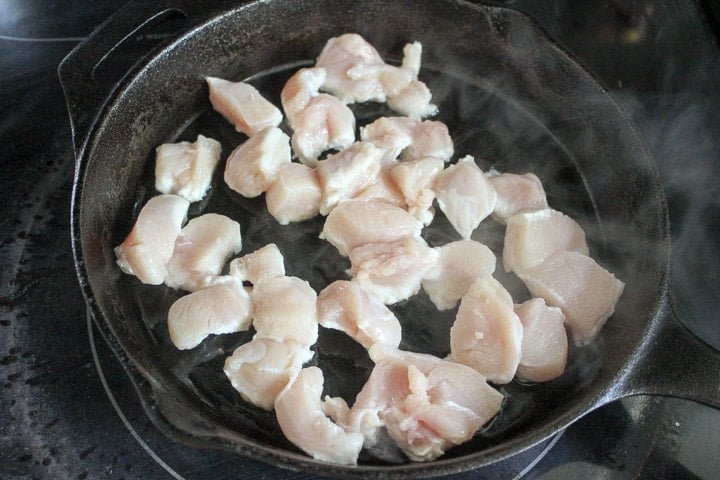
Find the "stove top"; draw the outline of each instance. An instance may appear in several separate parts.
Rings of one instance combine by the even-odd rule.
[[[83,299],[76,281],[69,240],[69,207],[74,161],[69,122],[56,70],[61,58],[124,2],[117,0],[81,1],[5,0],[0,2],[0,140],[4,151],[0,180],[3,186],[0,229],[0,478],[152,479],[315,478],[224,453],[197,450],[173,443],[155,429],[143,412],[131,384],[103,340],[87,320]],[[716,2],[704,1],[605,0],[512,0],[491,2],[523,10],[541,22],[549,34],[580,58],[606,85],[631,116],[660,166],[670,207],[674,246],[671,285],[676,312],[686,326],[711,345],[720,348],[718,273],[720,269],[720,188],[717,181],[720,168],[720,61]],[[461,478],[647,478],[712,479],[720,470],[720,412],[692,401],[639,395],[612,403],[590,414],[546,442],[497,467],[450,477]]]

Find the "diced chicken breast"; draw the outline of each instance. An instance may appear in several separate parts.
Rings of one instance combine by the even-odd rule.
[[[209,89],[209,97],[213,108],[229,121],[234,124],[237,131],[252,136],[268,127],[277,127],[282,120],[282,114],[279,109],[261,95],[256,88],[246,82],[235,82],[213,77],[206,78]]]
[[[396,316],[385,305],[381,300],[371,293],[367,292],[354,282],[338,280],[329,285],[319,293],[317,303],[319,324],[324,327],[343,331],[366,348],[376,343],[380,343],[397,347],[401,339],[401,326]]]
[[[336,96],[345,103],[363,102],[372,101],[384,102],[386,98],[383,86],[379,78],[379,69],[386,65],[375,48],[359,35],[354,33],[348,33],[328,40],[316,61],[316,66],[324,68],[327,73],[322,88]]]
[[[532,298],[514,308],[523,326],[523,337],[521,349],[521,357],[516,374],[519,378],[530,381],[539,382],[549,381],[558,377],[564,372],[567,359],[568,343],[567,334],[564,324],[565,316],[558,307],[548,307],[542,298]]]
[[[404,46],[403,51],[402,68],[412,73],[416,79],[419,74],[421,65],[422,51],[422,44],[416,41],[415,42],[409,43]]]
[[[283,163],[278,170],[276,178],[272,185],[267,189],[265,198],[268,211],[282,226],[290,223],[305,220],[316,216],[319,212],[322,193],[316,170],[299,163]]]
[[[523,334],[522,324],[514,311],[511,297],[502,285],[490,275],[478,279],[470,288],[467,294],[462,298],[455,322],[451,328],[451,359],[474,368],[490,381],[500,384],[509,383],[514,376],[520,360]]]
[[[210,185],[214,171],[220,157],[222,148],[220,143],[213,139],[199,135],[194,143],[184,142],[163,144],[156,148],[155,179],[155,188],[161,193],[178,195],[192,202],[201,200],[205,195]]]
[[[401,161],[410,161],[428,157],[433,157],[441,159],[446,162],[450,160],[454,153],[454,143],[449,133],[448,127],[443,122],[430,120],[425,120],[414,125],[411,130],[412,142],[402,153],[400,157]]]
[[[268,279],[258,282],[253,286],[251,297],[253,303],[254,315],[253,324],[258,335],[279,340],[291,340],[308,348],[316,342],[318,334],[317,311],[316,303],[317,295],[308,282],[296,277],[283,276]]]
[[[286,386],[276,399],[275,404],[276,416],[280,427],[287,439],[315,459],[340,464],[355,465],[360,451],[363,445],[363,436],[359,433],[346,431],[331,420],[325,412],[324,403],[321,398],[324,382],[323,371],[317,367],[308,367],[301,370],[294,380]]]
[[[233,190],[248,198],[252,198],[258,196],[267,190],[275,181],[281,166],[291,161],[291,153],[289,141],[289,137],[278,128],[271,127],[261,131],[241,144],[232,152],[227,160],[224,175],[224,179],[227,185]]]
[[[297,114],[306,108],[312,99],[317,96],[326,76],[326,72],[324,68],[301,68],[287,80],[281,92],[281,102],[290,126],[294,128]]]
[[[482,243],[472,240],[458,240],[434,249],[439,253],[436,267],[428,271],[422,281],[422,287],[438,310],[446,310],[454,308],[459,300],[467,293],[471,285],[480,277],[492,275],[496,267],[496,258],[492,251]]]
[[[566,250],[575,251],[584,255],[588,255],[588,248],[584,232],[578,223],[568,216],[558,211],[549,208],[540,210],[519,213],[508,218],[504,240],[503,259],[505,271],[520,273],[540,264],[551,255],[560,250]]]
[[[525,211],[540,210],[548,207],[545,191],[538,177],[531,173],[521,175],[509,173],[490,175],[488,177],[495,190],[497,195],[497,199],[493,213],[493,218],[505,224],[509,218],[517,213]]]
[[[231,260],[229,268],[229,273],[240,282],[246,281],[252,284],[255,284],[264,280],[285,276],[284,258],[276,244],[271,243],[241,257]]]
[[[312,350],[296,342],[288,340],[279,340],[255,335],[252,340],[238,347],[231,356],[226,359],[224,366],[224,372],[243,399],[263,409],[272,410],[277,396],[300,371],[303,364],[310,360],[313,355]]]
[[[378,243],[389,242],[406,237],[419,237],[423,224],[403,209],[380,200],[355,200],[351,199],[341,203],[332,210],[327,217],[320,237],[335,246],[343,256],[347,256],[353,248],[369,243]]]
[[[178,349],[191,349],[197,346],[210,334],[227,334],[247,330],[251,324],[251,303],[249,294],[239,284],[223,284],[209,287],[181,297],[172,304],[168,312],[168,328],[171,340]]]
[[[383,302],[387,304],[393,304],[409,298],[414,295],[420,290],[422,279],[428,271],[435,267],[438,255],[437,251],[431,248],[420,238],[407,236],[394,241],[378,243],[368,243],[355,248],[350,251],[351,269],[355,281],[365,290],[374,294]]]
[[[359,200],[379,200],[404,209],[408,209],[404,196],[393,179],[391,173],[393,168],[397,165],[397,161],[388,161],[383,159],[380,171],[377,177],[377,181],[354,196],[353,198]]]
[[[402,193],[409,212],[425,225],[429,225],[434,217],[434,212],[432,205],[435,198],[435,193],[432,187],[437,176],[444,168],[444,160],[433,157],[427,157],[422,159],[400,163],[391,170],[390,174],[395,183]]]
[[[315,164],[322,153],[331,149],[343,149],[349,147],[355,140],[355,118],[353,112],[343,103],[335,97],[327,94],[319,94],[310,100],[307,106],[295,115],[293,126],[294,132],[292,138],[292,144],[293,150],[301,162],[311,166]]]
[[[143,283],[157,285],[162,284],[167,274],[166,264],[172,256],[176,241],[186,217],[189,206],[189,201],[177,195],[159,195],[148,200],[141,210],[131,231],[124,241],[114,250],[118,264],[124,273],[134,275]]]
[[[471,156],[466,156],[453,165],[448,167],[438,175],[434,187],[439,206],[451,224],[464,239],[468,239],[483,219],[492,213],[496,200],[496,195],[492,186]]]
[[[560,308],[565,316],[565,323],[571,330],[575,343],[579,345],[589,342],[597,333],[613,313],[624,288],[624,284],[590,257],[574,251],[558,250],[540,264],[517,274],[534,297],[544,298],[548,305]]]
[[[388,95],[387,104],[394,111],[412,118],[423,118],[437,114],[438,108],[436,105],[431,103],[432,99],[431,92],[425,83],[416,79],[412,79],[400,92],[395,95]]]
[[[400,351],[377,343],[370,350],[370,355],[376,365],[347,416],[348,427],[366,434],[366,444],[372,444],[379,425],[385,424],[391,437],[413,461],[430,461],[440,456],[449,448],[468,440],[501,409],[503,395],[488,385],[481,374],[466,366],[428,355]]]
[[[384,158],[385,161],[397,159],[402,151],[407,147],[412,144],[413,140],[412,129],[419,121],[403,116],[398,116],[394,117],[381,117],[364,126],[360,127],[360,137],[362,141],[370,142],[385,151]]]
[[[240,225],[226,216],[212,213],[208,213],[190,220],[177,237],[173,253],[167,264],[168,273],[165,279],[165,284],[172,288],[177,288],[189,291],[196,291],[212,285],[220,274],[227,258],[239,252],[242,245]]]
[[[319,214],[326,215],[338,204],[354,196],[376,182],[381,168],[382,151],[369,142],[358,142],[318,163],[316,170],[322,193]]]

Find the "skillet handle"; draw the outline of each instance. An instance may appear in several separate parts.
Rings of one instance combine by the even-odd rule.
[[[185,29],[191,25],[230,5],[239,5],[248,1],[210,0],[202,2],[191,0],[131,0],[111,16],[63,59],[58,68],[58,74],[64,93],[69,113],[76,159],[82,150],[92,128],[108,99],[132,68],[119,72],[110,69],[121,54],[122,47],[134,47],[132,55],[136,65],[161,41],[178,33],[176,28],[171,33],[159,34],[151,31],[144,35],[145,30],[166,20],[181,20]],[[139,42],[145,51],[137,51]],[[103,75],[110,70],[112,75]],[[177,21],[171,24],[177,28]]]
[[[682,324],[667,301],[664,307],[654,321],[649,335],[640,349],[640,353],[633,359],[619,397],[640,394],[662,395],[693,400],[720,409],[720,352],[701,340]]]

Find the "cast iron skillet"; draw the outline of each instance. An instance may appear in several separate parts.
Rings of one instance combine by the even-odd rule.
[[[130,2],[69,55],[59,69],[71,116],[77,161],[72,210],[72,242],[80,283],[95,322],[134,381],[148,415],[170,438],[201,447],[225,449],[288,468],[329,475],[380,478],[430,476],[483,467],[530,448],[599,406],[627,395],[646,393],[682,396],[720,407],[720,356],[686,331],[673,316],[667,289],[669,230],[666,207],[656,168],[629,122],[603,88],[566,53],[551,42],[534,22],[515,11],[456,0],[396,0],[390,1],[308,0],[196,3],[174,0],[159,2]],[[244,138],[209,108],[204,76],[251,80],[271,99],[278,102],[279,88],[297,66],[311,63],[328,37],[356,31],[372,42],[386,59],[398,61],[404,43],[418,39],[424,46],[422,78],[427,81],[456,142],[456,154],[473,154],[483,169],[537,173],[546,187],[550,205],[575,217],[587,231],[592,255],[627,284],[615,313],[593,344],[571,350],[568,371],[557,381],[534,385],[509,384],[500,388],[508,399],[501,414],[472,440],[432,463],[408,464],[393,453],[364,452],[357,467],[333,466],[307,458],[283,438],[272,415],[244,403],[222,375],[222,363],[233,349],[250,338],[251,333],[213,337],[191,352],[179,352],[170,344],[163,320],[169,304],[181,294],[162,287],[143,286],[116,266],[113,248],[125,238],[140,207],[153,193],[153,149],[163,142],[194,139],[198,132],[222,141],[225,156]],[[245,252],[276,241],[285,255],[288,274],[306,278],[318,290],[347,267],[332,249],[317,239],[321,218],[281,228],[266,214],[262,198],[250,201],[233,194],[218,180],[206,200],[191,208],[191,215],[215,210],[241,222]],[[372,366],[364,351],[342,335],[322,330],[314,363],[324,368],[327,393],[353,399]],[[130,70],[120,82],[103,82],[98,73],[121,42],[139,34],[137,28],[168,14],[187,18],[186,26]],[[403,349],[446,355],[451,315],[438,315],[423,295],[394,307],[403,324]],[[424,234],[432,246],[457,238],[440,214]],[[488,219],[474,236],[498,249],[503,230]],[[354,106],[360,123],[386,111],[379,105]],[[521,302],[527,294],[516,279],[497,273]]]

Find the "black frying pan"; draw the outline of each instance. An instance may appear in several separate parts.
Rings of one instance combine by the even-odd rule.
[[[395,0],[391,1],[313,0],[196,3],[174,0],[162,2],[130,2],[64,60],[59,71],[70,111],[77,157],[72,213],[72,240],[79,278],[92,317],[133,380],[149,416],[170,438],[201,447],[225,449],[286,467],[328,475],[397,478],[437,475],[487,466],[532,447],[600,405],[628,395],[645,393],[677,395],[720,407],[720,355],[689,334],[673,317],[667,289],[669,230],[666,206],[656,168],[625,116],[604,89],[566,53],[551,42],[534,22],[518,12],[456,0]],[[244,138],[209,107],[204,76],[251,80],[276,103],[283,83],[297,66],[311,63],[328,37],[356,31],[373,43],[385,58],[398,61],[405,42],[419,40],[424,46],[422,79],[428,83],[456,142],[456,153],[474,155],[483,169],[536,173],[545,184],[550,205],[575,217],[587,231],[592,255],[627,284],[615,313],[593,344],[571,350],[568,371],[556,381],[535,385],[509,384],[501,388],[508,398],[503,412],[471,441],[450,451],[438,461],[422,464],[396,463],[396,458],[363,453],[358,468],[331,465],[309,459],[284,439],[272,415],[242,402],[222,373],[223,360],[252,333],[212,337],[191,352],[179,352],[170,344],[164,319],[168,306],[181,294],[162,287],[144,286],[118,269],[112,249],[126,237],[139,209],[153,192],[153,149],[163,142],[194,139],[198,132],[222,141],[225,156]],[[190,212],[212,211],[226,214],[241,222],[246,252],[270,242],[277,242],[285,255],[288,274],[304,277],[318,290],[347,267],[334,251],[317,238],[322,218],[281,228],[266,214],[262,198],[249,201],[231,193],[218,179],[208,198]],[[363,350],[342,335],[323,330],[313,362],[325,370],[327,393],[352,399],[373,366]],[[426,297],[395,306],[404,328],[402,348],[444,356],[449,349],[448,332],[452,316],[435,314]],[[165,18],[185,18],[185,27],[131,69],[120,83],[103,81],[101,73],[123,41],[138,35],[138,26]],[[424,234],[431,244],[441,244],[455,237],[440,214]],[[502,243],[502,229],[488,219],[474,236],[496,248]],[[386,112],[378,105],[354,106],[360,123]],[[515,279],[499,274],[518,300],[527,294]]]

